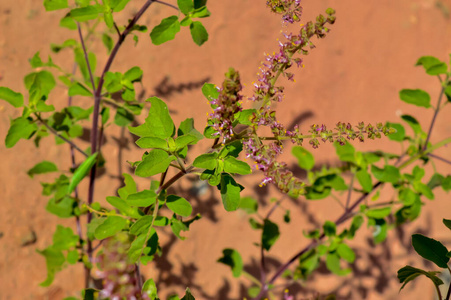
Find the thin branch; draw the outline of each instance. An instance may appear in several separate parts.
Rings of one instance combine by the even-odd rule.
[[[70,145],[85,157],[86,157],[90,156],[87,154],[81,149],[73,142],[59,134],[56,130],[49,125],[37,114],[35,114],[35,115],[40,122],[53,134],[64,141]]]
[[[349,186],[347,198],[346,202],[346,206],[345,208],[347,212],[349,206],[352,193],[353,189],[353,184],[355,176],[355,173],[353,173],[351,179],[350,185]]]
[[[121,33],[115,21],[114,23],[113,21],[114,27],[120,39],[121,36]]]
[[[446,87],[442,87],[440,93],[434,113],[432,120],[430,125],[425,143],[422,149],[424,151],[427,149],[428,143],[430,139],[433,127],[434,127],[435,121],[437,117],[439,111],[441,100],[442,100],[445,88]],[[448,81],[448,77],[444,80],[447,81]]]
[[[451,281],[450,284],[448,288],[447,296],[446,296],[445,300],[450,300],[451,298]]]
[[[95,86],[94,78],[92,72],[92,71],[89,60],[87,50],[85,46],[85,45],[79,22],[77,22],[77,26],[78,32],[82,47],[85,59],[89,73],[90,78],[92,87],[92,91],[94,94],[96,89]]]
[[[169,3],[163,2],[165,1],[155,0],[154,2],[164,5],[168,6],[175,9],[175,10],[179,11],[179,8],[176,6]]]
[[[451,165],[451,160],[446,160],[448,159],[443,158],[432,153],[429,153],[428,156],[429,156],[436,159],[446,163],[450,165]]]

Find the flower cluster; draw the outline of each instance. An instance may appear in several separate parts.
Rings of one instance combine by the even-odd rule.
[[[209,102],[213,108],[214,112],[208,115],[212,124],[212,126],[215,130],[218,137],[222,135],[224,142],[234,136],[233,127],[233,123],[235,119],[235,114],[241,111],[242,109],[241,103],[242,95],[239,94],[242,89],[239,73],[232,68],[225,74],[226,79],[225,79],[221,88],[219,88],[219,95],[217,99],[213,99]]]
[[[301,0],[268,0],[267,5],[271,10],[272,12],[282,14],[282,21],[285,23],[293,23],[299,21],[302,14],[302,8],[300,5]]]
[[[99,298],[116,300],[121,299],[144,300],[150,300],[149,296],[145,293],[141,293],[137,283],[137,279],[135,275],[135,265],[127,262],[128,260],[127,251],[130,246],[130,242],[129,235],[124,232],[104,241],[104,246],[102,251],[96,258],[99,268],[96,275],[103,280],[103,288],[100,292]]]
[[[254,160],[256,165],[256,169],[260,170],[264,173],[265,177],[259,186],[263,186],[269,183],[272,183],[276,185],[280,191],[287,193],[293,196],[298,196],[304,192],[304,183],[295,177],[292,172],[287,169],[286,163],[280,162],[277,161],[277,157],[282,153],[282,145],[276,142],[267,145],[263,144],[256,139],[251,138],[243,142],[243,145],[248,157]]]
[[[269,107],[271,101],[280,102],[283,98],[283,87],[276,87],[275,82],[282,73],[288,80],[293,80],[294,75],[286,71],[295,63],[298,67],[303,66],[303,59],[293,57],[296,53],[305,54],[309,53],[304,47],[314,48],[314,44],[309,40],[315,35],[321,39],[330,30],[324,26],[328,23],[331,24],[335,23],[334,11],[329,8],[327,18],[321,15],[317,17],[316,23],[309,22],[301,27],[299,34],[283,34],[287,40],[283,43],[279,41],[279,49],[277,53],[267,54],[265,60],[259,70],[257,82],[254,83],[254,95],[248,100],[257,101],[263,101],[263,106]]]

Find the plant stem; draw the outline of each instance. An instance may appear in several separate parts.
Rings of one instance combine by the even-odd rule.
[[[134,26],[144,13],[155,0],[148,0],[141,8],[129,23],[118,39],[107,61],[100,77],[99,82],[94,94],[94,104],[93,117],[91,131],[91,154],[96,153],[98,148],[98,140],[99,136],[98,129],[99,116],[101,100],[101,96],[105,75],[109,70],[116,56],[121,45]],[[91,205],[93,201],[95,184],[96,170],[96,164],[91,169],[90,174],[88,196],[88,205]],[[88,248],[87,252],[90,263],[92,261],[92,242],[88,239]],[[87,212],[87,222],[88,224],[92,221],[92,216],[91,212]],[[88,274],[88,284],[89,286],[90,274]]]
[[[85,63],[86,62],[92,87],[92,91],[94,95],[95,92],[95,86],[94,79],[88,56],[87,50],[85,45],[79,22],[77,22],[77,27],[79,36],[83,51],[85,59]]]
[[[59,134],[56,130],[46,123],[46,121],[41,118],[39,114],[35,113],[36,118],[53,134],[67,143],[74,149],[75,149],[84,156],[86,157],[90,156],[86,153],[81,149],[73,142]]]
[[[447,293],[445,300],[450,300],[451,298],[451,282],[450,282]],[[451,275],[451,270],[450,273]]]
[[[446,159],[431,153],[427,155],[436,159],[446,163],[450,165],[451,165],[451,160],[448,160]]]
[[[437,117],[438,113],[440,109],[440,104],[443,97],[444,92],[445,88],[446,87],[442,86],[437,103],[432,120],[430,125],[425,143],[422,149],[424,152],[427,148],[428,142],[429,142],[433,127],[434,127],[435,121]],[[448,75],[445,80],[445,82],[448,82]]]

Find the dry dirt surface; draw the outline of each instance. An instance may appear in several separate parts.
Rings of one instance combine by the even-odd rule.
[[[279,118],[286,124],[299,123],[304,132],[312,123],[323,123],[332,127],[337,122],[399,122],[399,114],[408,113],[416,116],[425,127],[431,122],[432,114],[399,101],[398,92],[404,88],[420,88],[429,92],[432,99],[438,99],[438,79],[425,75],[423,69],[413,66],[420,56],[431,55],[447,61],[451,52],[451,0],[388,0],[372,1],[350,0],[304,0],[304,21],[310,20],[330,6],[337,10],[337,21],[327,38],[316,42],[317,46],[305,60],[305,68],[296,71],[296,84],[287,84],[285,100],[278,107]],[[280,33],[280,18],[266,9],[264,0],[210,0],[208,4],[212,15],[205,23],[211,39],[201,48],[192,43],[189,33],[183,30],[175,40],[161,46],[152,45],[147,34],[142,34],[137,47],[130,38],[126,41],[113,66],[112,71],[124,71],[133,66],[140,66],[144,72],[142,89],[143,99],[156,94],[168,102],[176,124],[187,117],[196,117],[198,130],[205,125],[209,105],[200,93],[200,86],[206,81],[219,84],[228,68],[232,66],[239,70],[248,95],[264,53],[275,51]],[[52,176],[42,176],[32,181],[25,172],[41,160],[52,160],[62,167],[68,167],[70,162],[67,145],[57,146],[50,137],[38,148],[22,139],[12,150],[0,145],[0,190],[2,197],[0,209],[0,300],[19,299],[60,299],[76,295],[83,285],[83,273],[80,267],[70,267],[57,274],[54,284],[49,289],[38,286],[46,277],[45,260],[35,251],[48,246],[57,223],[74,227],[73,220],[59,220],[45,211],[46,198],[41,195],[39,180],[46,181]],[[171,292],[181,294],[187,285],[198,299],[242,299],[249,280],[235,280],[226,266],[216,263],[224,248],[235,248],[241,253],[248,271],[257,275],[259,252],[252,242],[258,242],[258,233],[250,229],[245,215],[241,212],[225,213],[217,191],[210,190],[204,195],[190,198],[194,207],[193,213],[201,213],[204,217],[192,226],[185,241],[176,240],[170,232],[160,233],[164,255],[144,270],[144,275],[155,277],[162,299]],[[399,230],[390,231],[387,241],[375,248],[370,242],[371,232],[363,229],[352,245],[358,253],[354,273],[339,279],[320,270],[309,282],[289,286],[298,299],[312,299],[316,294],[325,295],[335,291],[341,299],[433,299],[433,286],[425,279],[420,279],[398,294],[397,270],[407,264],[433,269],[412,253],[409,237],[414,232],[423,232],[451,246],[451,234],[441,224],[441,218],[451,219],[451,195],[441,192],[434,201],[426,200],[426,206],[419,220]],[[50,54],[49,45],[76,37],[74,33],[57,27],[63,12],[45,12],[41,0],[0,0],[0,85],[26,94],[22,78],[31,71],[28,61],[38,50],[43,58]],[[308,243],[301,233],[302,229],[311,229],[327,220],[333,220],[341,212],[338,204],[331,199],[313,202],[301,198],[295,201],[286,200],[284,205],[292,210],[292,223],[280,227],[282,236],[268,255],[270,272]],[[134,146],[132,137],[117,130],[109,130],[103,147],[108,163],[107,172],[98,179],[95,199],[103,204],[106,195],[114,195],[121,182],[117,176],[129,170],[126,162],[140,159],[142,151]],[[255,186],[261,178],[257,172],[254,176],[243,178],[244,195],[258,195],[262,216],[270,209],[269,196],[282,197],[273,187],[261,190]],[[168,8],[153,4],[140,23],[150,28],[158,24],[161,19],[174,13]],[[11,117],[18,117],[20,112],[1,101],[0,106],[0,141],[5,139]],[[450,111],[448,106],[437,121],[432,142],[451,135]],[[395,152],[400,150],[387,140],[355,143],[357,150],[383,149]],[[335,165],[332,145],[325,145],[317,151],[317,164]],[[136,13],[143,1],[133,0],[116,21],[123,25]],[[52,92],[50,101],[59,108],[67,102],[67,92],[61,87]],[[106,52],[101,43],[93,42],[89,47],[98,54],[98,69],[105,64]],[[67,51],[52,57],[56,62],[70,69],[72,56]],[[450,165],[436,163],[437,170],[450,174]],[[451,159],[450,147],[441,150],[439,155]],[[90,104],[86,99],[75,99],[75,105],[85,106]],[[176,189],[186,189],[191,183],[184,180]],[[78,143],[84,148],[88,147],[88,141],[79,138]],[[282,210],[274,215],[274,220],[281,220]],[[386,193],[385,201],[391,200],[393,193]],[[86,196],[86,187],[82,185],[80,193]],[[146,181],[138,181],[141,187],[147,186]]]

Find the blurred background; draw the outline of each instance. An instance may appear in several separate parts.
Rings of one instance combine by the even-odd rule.
[[[311,124],[318,123],[332,127],[338,122],[399,122],[401,114],[412,114],[427,129],[431,121],[432,113],[400,101],[397,93],[404,88],[419,88],[429,92],[433,103],[441,90],[437,78],[426,75],[422,68],[414,66],[420,56],[431,55],[448,62],[451,51],[451,0],[389,0],[371,1],[349,0],[303,0],[303,23],[313,19],[329,7],[336,9],[337,20],[324,40],[314,41],[316,46],[304,60],[305,68],[294,71],[296,83],[286,83],[286,100],[278,105],[278,118],[287,125],[299,124],[302,132],[306,132]],[[129,37],[121,48],[111,70],[124,72],[134,65],[144,70],[143,84],[140,89],[142,99],[157,95],[168,103],[176,124],[189,117],[194,117],[196,128],[201,131],[206,124],[206,114],[211,108],[199,90],[204,82],[221,83],[228,68],[233,66],[240,72],[242,82],[248,84],[243,93],[248,96],[265,53],[276,51],[281,28],[280,17],[269,12],[263,0],[238,0],[216,1],[210,0],[207,5],[212,14],[204,23],[211,37],[201,48],[194,44],[188,31],[184,27],[174,41],[158,46],[151,45],[148,33],[140,34],[138,46]],[[0,145],[0,190],[2,195],[0,213],[0,299],[60,299],[76,295],[83,285],[82,266],[70,267],[57,274],[54,284],[47,289],[38,286],[46,277],[45,259],[35,251],[49,246],[57,223],[74,227],[73,220],[61,220],[45,211],[46,198],[42,196],[39,180],[48,181],[45,175],[33,181],[25,172],[41,160],[50,160],[65,168],[71,165],[67,145],[56,146],[52,137],[48,138],[36,149],[32,143],[21,140],[12,150]],[[242,299],[250,281],[233,279],[229,268],[216,262],[225,247],[240,251],[248,272],[258,274],[259,249],[253,245],[261,236],[249,227],[247,215],[240,211],[228,213],[223,210],[218,191],[208,190],[204,193],[187,196],[194,206],[193,214],[201,213],[203,218],[192,225],[185,241],[177,240],[170,231],[160,233],[163,256],[144,268],[144,274],[155,279],[162,299],[171,292],[181,294],[188,285],[197,299]],[[337,293],[339,299],[433,299],[433,285],[423,278],[406,287],[400,294],[396,271],[407,264],[432,270],[434,266],[415,255],[410,247],[410,235],[415,232],[426,234],[451,246],[451,234],[441,223],[442,218],[451,219],[451,195],[440,191],[432,202],[426,199],[425,209],[418,220],[398,230],[391,230],[385,242],[374,248],[369,230],[361,230],[356,240],[351,243],[357,254],[353,274],[338,278],[321,268],[308,282],[293,284],[289,287],[297,299],[312,299],[316,296]],[[50,52],[50,43],[60,44],[68,38],[78,39],[76,32],[57,27],[64,12],[45,12],[41,0],[0,0],[0,85],[26,94],[22,78],[32,71],[28,61],[38,50],[44,60],[50,53],[55,62],[70,70],[72,65],[72,53],[64,51],[56,55]],[[280,224],[281,238],[270,251],[269,267],[272,271],[308,243],[301,231],[313,229],[327,220],[334,220],[340,212],[338,204],[332,199],[310,202],[302,198],[295,200],[284,200],[284,207],[291,209],[292,220],[291,224],[282,224],[283,210],[276,211],[273,218]],[[126,162],[139,160],[143,152],[133,144],[133,137],[124,130],[108,129],[103,150],[109,165],[96,184],[95,200],[104,203],[105,196],[112,195],[121,184],[120,173],[131,172]],[[270,209],[270,197],[283,198],[272,186],[260,190],[258,183],[263,178],[257,171],[252,176],[240,178],[239,182],[246,187],[242,195],[258,197],[262,216]],[[164,18],[175,13],[169,8],[154,3],[138,23],[152,28]],[[446,108],[439,116],[431,140],[436,141],[451,136],[450,107]],[[357,150],[381,149],[397,153],[401,152],[400,146],[384,138],[380,140],[353,143]],[[0,140],[4,140],[11,120],[21,114],[5,102],[0,102]],[[327,144],[314,151],[318,165],[337,166],[333,145]],[[106,61],[107,53],[101,41],[88,41],[90,49],[97,54],[97,76]],[[133,0],[115,20],[124,26],[141,6],[142,0]],[[51,103],[60,108],[67,103],[67,91],[59,84],[50,97]],[[193,182],[184,180],[174,187],[188,193]],[[91,98],[74,99],[74,105],[89,106]],[[437,163],[437,170],[449,175],[451,169],[449,165]],[[439,154],[450,159],[451,151],[449,147],[440,150]],[[379,201],[390,201],[394,194],[388,190]],[[75,141],[84,149],[90,145],[84,138]],[[294,161],[288,151],[283,157],[294,167]],[[148,187],[148,181],[137,180],[141,188]],[[86,195],[86,186],[82,185],[80,195]],[[294,25],[283,30],[298,30]],[[449,274],[442,279],[449,282]]]

